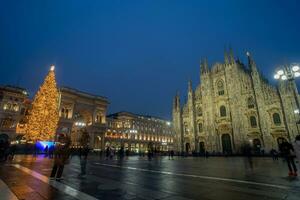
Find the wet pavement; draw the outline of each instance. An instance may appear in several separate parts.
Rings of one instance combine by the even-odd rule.
[[[16,156],[13,162],[0,164],[0,200],[9,199],[28,199],[32,200],[39,199],[83,199],[87,200],[102,199],[118,200],[125,199],[156,199],[169,200],[208,199],[212,200],[223,199],[228,199],[233,200],[240,199],[244,200],[251,199],[300,199],[300,182],[299,178],[291,178],[287,176],[287,168],[286,163],[281,160],[274,161],[270,158],[254,158],[251,160],[241,157],[223,157],[197,158],[190,157],[186,158],[181,157],[170,160],[166,157],[158,157],[149,162],[146,157],[131,157],[120,160],[115,159],[111,160],[106,160],[96,156],[90,156],[88,162],[87,169],[88,175],[84,178],[79,178],[80,169],[80,165],[78,157],[73,157],[68,165],[66,165],[63,175],[65,179],[59,182],[48,179],[51,171],[53,160],[40,156],[36,157],[28,156]],[[11,192],[11,195],[1,195]]]

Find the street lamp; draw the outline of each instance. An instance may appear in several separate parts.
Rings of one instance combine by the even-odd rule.
[[[296,79],[294,78],[300,77],[300,65],[298,64],[293,64],[289,65],[285,65],[282,69],[277,70],[276,74],[274,76],[275,79],[285,81],[291,81],[291,82],[293,86],[293,91],[296,104],[297,108],[294,110],[294,114],[299,115],[300,115],[300,106],[298,98],[298,94],[296,85],[293,81]],[[298,121],[296,124],[297,130],[298,128]],[[298,133],[299,135],[299,131],[298,129]]]
[[[297,77],[300,77],[300,66],[297,64],[293,64],[289,66],[284,66],[283,69],[279,69],[274,76],[275,79],[280,80],[278,79],[285,80],[293,80]]]

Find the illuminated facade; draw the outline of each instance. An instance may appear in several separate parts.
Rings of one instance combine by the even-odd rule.
[[[20,121],[24,118],[25,114],[27,111],[29,103],[28,102],[28,94],[26,90],[25,89],[13,86],[0,86],[0,135],[3,134],[2,136],[11,139],[15,138],[19,124]]]
[[[225,53],[225,59],[224,63],[215,63],[210,70],[206,60],[201,61],[200,69],[200,75],[201,83],[193,91],[191,82],[188,83],[187,102],[182,106],[180,103],[179,94],[175,96],[173,104],[173,121],[176,134],[176,145],[178,151],[189,152],[193,151],[200,152],[209,151],[209,152],[234,153],[240,152],[244,144],[250,143],[257,152],[262,149],[266,152],[273,148],[278,150],[278,141],[282,139],[293,141],[298,132],[299,114],[294,112],[297,108],[297,104],[299,97],[294,80],[288,81],[280,80],[277,88],[273,86],[260,74],[254,61],[248,52],[248,67],[234,58],[232,51]]]
[[[106,128],[106,113],[107,107],[109,103],[107,98],[100,96],[89,94],[72,88],[64,87],[59,88],[60,98],[60,107],[59,114],[60,118],[57,133],[64,133],[70,136],[73,145],[80,145],[79,141],[80,139],[82,129],[86,129],[89,134],[90,138],[89,144],[91,148],[98,149],[104,149],[104,135]]]
[[[127,112],[119,112],[114,114],[107,116],[107,129],[105,135],[105,147],[109,146],[117,150],[122,147],[126,150],[132,151],[137,153],[140,152],[147,152],[148,146],[159,151],[165,151],[173,149],[174,132],[172,126],[172,124],[168,121],[149,116],[139,115]]]

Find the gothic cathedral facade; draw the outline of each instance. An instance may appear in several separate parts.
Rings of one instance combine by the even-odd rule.
[[[296,135],[299,134],[298,129],[299,114],[294,112],[297,107],[299,97],[294,80],[279,81],[277,88],[271,85],[259,72],[255,62],[249,53],[247,53],[248,61],[248,66],[235,59],[232,50],[225,52],[225,56],[224,63],[215,63],[210,69],[205,58],[200,65],[200,78],[201,82],[194,91],[190,80],[188,84],[187,101],[183,106],[180,102],[180,98],[178,94],[174,97],[173,104],[173,120],[176,137],[177,150],[181,152],[210,152],[230,154],[233,153],[240,153],[244,144],[251,144],[256,150],[261,149],[268,153],[271,149],[278,149],[278,141],[282,140],[293,141]]]

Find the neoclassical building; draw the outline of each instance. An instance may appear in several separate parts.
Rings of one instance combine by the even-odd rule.
[[[0,140],[2,136],[3,137],[7,139],[13,139],[17,136],[18,130],[22,127],[19,127],[19,123],[24,117],[30,105],[30,102],[28,98],[28,94],[26,90],[23,88],[12,86],[7,85],[5,86],[0,86]]]
[[[252,144],[254,149],[258,150],[263,148],[267,153],[271,148],[278,149],[278,140],[284,139],[292,142],[298,133],[298,128],[299,115],[293,111],[297,109],[297,101],[299,101],[299,97],[294,80],[279,80],[278,85],[276,87],[268,83],[259,71],[251,55],[247,52],[248,62],[247,66],[235,59],[232,50],[225,52],[225,56],[224,63],[216,63],[210,68],[205,58],[200,65],[200,78],[201,82],[193,91],[191,82],[188,83],[187,100],[185,104],[181,106],[179,94],[174,97],[173,106],[173,122],[176,134],[177,151],[187,152],[192,151],[202,152],[207,151],[212,152],[237,153],[241,151],[242,146],[246,143]]]
[[[76,89],[67,87],[59,87],[60,101],[60,109],[59,114],[60,118],[58,126],[57,133],[64,133],[70,136],[73,146],[80,145],[81,130],[84,129],[89,133],[90,139],[89,144],[91,148],[96,149],[104,149],[104,136],[106,129],[106,114],[107,108],[109,103],[107,98],[101,96],[95,95],[80,91]]]
[[[145,115],[141,115],[135,114],[128,112],[119,112],[107,116],[107,129],[105,135],[105,145],[117,150],[122,147],[127,150],[137,153],[142,152],[146,152],[150,147],[159,151],[167,151],[173,149],[174,135],[173,127],[171,122],[156,117]]]

